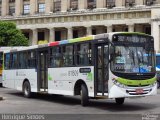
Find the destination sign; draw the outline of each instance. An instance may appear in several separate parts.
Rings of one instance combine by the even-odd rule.
[[[150,42],[153,38],[149,36],[135,35],[114,35],[113,37],[113,41],[120,42],[126,42],[139,43],[143,43]]]

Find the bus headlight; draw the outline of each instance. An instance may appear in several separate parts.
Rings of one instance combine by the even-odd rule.
[[[120,83],[114,78],[112,80],[115,85],[121,88],[126,88],[126,86],[125,85]]]

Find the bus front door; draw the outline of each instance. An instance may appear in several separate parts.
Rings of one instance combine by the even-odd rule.
[[[48,51],[46,50],[42,51],[38,51],[38,91],[46,92],[48,88],[48,78],[47,80],[48,76],[48,70],[47,65],[48,67],[47,62]]]
[[[104,96],[104,93],[108,93],[108,85],[109,73],[108,69],[109,65],[108,67],[109,63],[108,65],[109,61],[109,47],[107,43],[102,43],[104,44],[99,44],[95,45],[95,59],[96,57],[95,62],[95,78],[96,76],[95,81],[95,95],[100,95]]]

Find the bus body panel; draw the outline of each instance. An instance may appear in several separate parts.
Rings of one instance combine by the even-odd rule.
[[[112,81],[115,79],[120,78],[116,76],[110,71],[109,86],[109,93],[108,98],[121,98],[126,97],[124,98],[131,97],[137,97],[141,96],[156,95],[157,93],[157,85],[156,80],[152,85],[146,86],[132,87],[126,86],[128,85],[121,84],[123,87],[118,86]],[[136,90],[144,90],[144,93],[148,93],[146,94],[142,94],[144,95],[136,93]],[[135,95],[133,95],[129,93],[133,93]],[[155,78],[154,76],[153,80]],[[142,81],[141,79],[140,81]],[[117,83],[119,84],[121,83]]]
[[[48,93],[55,94],[72,95],[74,95],[74,87],[77,81],[79,80],[83,80],[86,84],[87,88],[88,88],[89,96],[94,96],[94,67],[92,66],[88,66],[84,67],[77,67],[55,68],[49,68],[48,71]],[[85,70],[85,69],[90,71],[87,73],[86,71],[82,71]]]
[[[110,90],[109,98],[121,98],[125,97],[123,98],[132,97],[147,96],[152,95],[156,95],[157,93],[157,84],[156,84],[152,87],[138,87],[134,88],[136,87],[121,88],[115,85],[112,86]],[[131,93],[136,93],[137,88],[138,89],[142,89],[146,91],[148,93],[143,95],[142,94],[136,95],[131,95],[125,91],[128,91],[126,90],[133,92]]]
[[[23,83],[25,79],[28,80],[31,86],[31,91],[33,92],[37,92],[37,74],[36,69],[20,69],[18,70],[4,70],[3,73],[3,86],[5,87],[12,88],[17,90],[21,90],[22,92],[22,89]]]

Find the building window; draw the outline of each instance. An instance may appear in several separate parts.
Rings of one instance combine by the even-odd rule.
[[[135,5],[135,0],[126,0],[125,3],[125,4],[127,7],[131,7]]]
[[[9,6],[9,15],[14,15],[15,11],[15,6]]]
[[[15,2],[15,0],[9,0],[9,3],[11,3]]]
[[[38,6],[38,12],[40,13],[44,13],[45,11],[45,4],[43,3],[39,3]]]
[[[106,0],[106,6],[107,8],[111,8],[115,7],[115,0]]]
[[[78,0],[71,0],[70,2],[70,6],[71,10],[77,10],[78,8]]]
[[[153,3],[157,0],[146,0],[145,3],[145,4],[149,6],[153,4],[155,4]]]
[[[56,12],[57,11],[61,11],[61,0],[54,0],[54,11]]]
[[[92,9],[96,8],[96,0],[88,0],[88,9]]]
[[[23,14],[29,14],[30,12],[30,5],[29,4],[25,4],[23,7]]]

